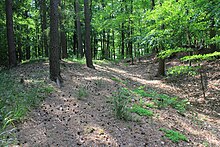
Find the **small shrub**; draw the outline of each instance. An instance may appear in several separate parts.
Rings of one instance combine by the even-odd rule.
[[[115,115],[118,119],[129,120],[131,119],[131,115],[128,107],[128,102],[129,104],[131,94],[130,94],[129,90],[128,90],[125,88],[119,88],[117,92],[113,95],[113,110]]]
[[[161,94],[157,96],[159,97],[153,100],[158,107],[159,108],[165,108],[170,106],[171,107],[177,110],[177,112],[181,113],[182,115],[185,112],[187,107],[188,107],[189,103],[187,99],[180,100],[178,97],[168,97],[170,96],[163,94]]]
[[[129,110],[132,112],[136,113],[141,116],[149,116],[147,117],[153,116],[153,112],[144,108],[140,107],[142,106],[135,105]]]
[[[78,91],[78,99],[80,99],[84,98],[88,96],[88,92],[87,91],[84,87],[80,87]]]
[[[177,143],[182,140],[183,141],[188,141],[187,137],[184,135],[178,132],[173,130],[169,130],[164,128],[160,128],[160,130],[164,132],[166,137],[170,139],[172,141],[176,143]]]

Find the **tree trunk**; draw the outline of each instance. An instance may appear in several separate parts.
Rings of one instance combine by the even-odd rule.
[[[45,0],[40,0],[40,8],[41,22],[42,38],[42,50],[43,50],[46,57],[48,57],[48,49],[47,36],[46,32],[47,26],[47,17],[46,13],[47,9],[46,2]]]
[[[216,36],[215,24],[214,17],[211,18],[210,31],[210,39],[211,39]],[[217,47],[215,43],[211,43],[213,44],[210,44],[210,48],[211,50],[209,51],[213,52],[217,51]]]
[[[50,69],[50,78],[51,80],[56,82],[59,83],[58,81],[60,81],[62,80],[60,74],[60,69],[59,52],[59,30],[58,32],[59,25],[58,27],[59,21],[59,16],[58,9],[59,1],[61,0],[50,0],[50,51],[49,57]]]
[[[85,22],[85,32],[86,30],[85,37],[85,47],[86,57],[86,61],[87,67],[95,69],[95,67],[93,65],[92,58],[91,43],[90,30],[91,32],[90,18],[91,14],[89,5],[90,3],[90,1],[88,0],[84,0],[84,6]]]
[[[76,55],[77,55],[77,36],[76,31],[74,31],[73,38],[73,54]]]
[[[159,58],[159,64],[158,71],[156,76],[165,76],[165,59],[163,59]]]
[[[62,59],[63,59],[68,57],[67,50],[67,44],[66,33],[63,31],[61,31],[61,41],[62,55]]]
[[[106,47],[105,54],[105,59],[107,59],[108,60],[110,56],[110,35],[111,34],[107,33]],[[110,30],[109,29],[109,31],[110,31]]]
[[[105,29],[103,31],[102,46],[102,59],[105,59],[106,46],[105,45],[106,40]]]
[[[113,40],[113,46],[112,44],[113,48],[113,59],[115,60],[116,59],[116,55],[115,44],[115,35],[114,30],[112,31],[113,37],[112,42]]]
[[[124,27],[124,23],[122,23],[122,27],[121,38],[121,44],[122,42],[121,47],[121,59],[124,59],[124,55],[125,45],[125,36]]]
[[[76,0],[75,3],[75,8],[76,18],[77,24],[76,22],[77,37],[78,53],[80,54],[80,58],[83,58],[84,54],[83,53],[82,38],[81,28],[80,13],[80,9],[79,0]]]
[[[13,14],[12,7],[13,3],[12,0],[5,0],[6,10],[6,19],[7,35],[8,48],[9,62],[9,66],[12,67],[16,66],[17,65],[16,56],[15,42],[14,38],[13,25]]]
[[[59,12],[59,16],[60,28],[60,35],[61,39],[60,41],[61,55],[60,55],[62,59],[66,58],[68,57],[67,50],[67,39],[65,30],[64,25],[64,17],[61,12]],[[61,6],[61,10],[62,12],[65,6],[65,3],[64,2],[62,3],[61,1],[60,6]]]
[[[30,44],[28,42],[26,45],[26,60],[29,60],[31,57],[30,48]],[[27,40],[30,40],[28,36],[27,35]]]

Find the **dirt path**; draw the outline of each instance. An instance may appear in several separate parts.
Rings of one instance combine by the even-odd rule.
[[[208,117],[208,115],[198,113],[194,118],[194,113],[188,112],[185,117],[179,114],[171,108],[163,110],[153,109],[155,116],[151,118],[143,117],[137,122],[126,121],[117,120],[112,113],[111,105],[109,102],[112,95],[121,85],[112,78],[116,78],[127,82],[127,86],[136,88],[141,85],[156,89],[163,93],[170,93],[184,97],[189,96],[187,92],[181,87],[176,86],[175,83],[169,83],[154,77],[156,64],[150,60],[144,63],[136,65],[109,65],[105,64],[101,65],[96,65],[96,70],[89,69],[82,65],[75,63],[62,63],[62,76],[64,79],[64,86],[49,96],[38,109],[33,110],[30,114],[29,118],[19,125],[18,129],[18,138],[21,146],[74,146],[122,146],[126,147],[159,146],[204,146],[207,144],[214,146],[220,146],[220,117]],[[174,143],[163,136],[163,132],[159,131],[161,127],[173,129],[180,131],[188,137],[188,142],[184,142]],[[41,78],[56,88],[55,84],[50,82],[48,78],[48,64],[42,63],[35,63],[42,71]],[[34,75],[40,69],[36,68],[29,73],[21,73],[28,78]],[[25,65],[19,68],[25,68],[27,72],[34,65]],[[84,97],[79,97],[79,90],[88,94]],[[205,119],[201,120],[202,116]]]

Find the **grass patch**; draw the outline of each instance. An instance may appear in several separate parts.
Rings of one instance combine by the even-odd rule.
[[[103,59],[105,60],[93,60],[94,65],[95,64],[102,65],[108,65],[112,63],[113,62]]]
[[[131,120],[131,115],[129,109],[128,104],[131,98],[131,94],[129,90],[125,88],[121,88],[115,93],[114,94],[112,98],[113,107],[113,111],[116,117],[116,118],[128,121],[129,120]]]
[[[14,128],[15,126],[15,122],[18,122],[22,120],[33,107],[37,107],[48,94],[53,91],[53,88],[47,85],[44,81],[38,80],[31,80],[26,84],[22,83],[21,84],[16,75],[12,75],[11,73],[7,71],[8,72],[0,72],[0,104],[0,132],[2,132],[0,135],[0,144],[8,145],[7,144],[7,143],[11,143],[14,139],[12,131],[8,130],[10,128]]]
[[[80,87],[78,91],[78,99],[81,100],[89,95],[88,94],[88,93],[86,89],[84,88],[86,87]]]
[[[149,116],[147,117],[153,116],[153,112],[144,108],[142,108],[142,107],[138,105],[134,105],[131,109],[130,111],[134,113],[136,113],[141,116]]]
[[[126,85],[127,83],[127,81],[124,81],[120,79],[115,77],[111,77],[111,81],[112,80],[116,82],[121,83]]]
[[[39,58],[33,58],[29,60],[22,61],[22,64],[29,64],[36,63],[49,61],[50,60],[46,57],[43,57]]]
[[[163,131],[165,133],[165,137],[169,138],[170,140],[176,143],[178,143],[180,141],[188,141],[187,137],[179,132],[173,130],[169,130],[164,128],[160,128],[160,131]]]
[[[66,58],[68,59],[63,59],[64,61],[68,61],[75,62],[81,64],[86,64],[86,59],[84,58],[79,59],[81,58]]]

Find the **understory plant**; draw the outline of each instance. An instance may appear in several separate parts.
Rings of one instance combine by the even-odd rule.
[[[177,143],[181,141],[188,141],[187,137],[181,133],[177,131],[167,129],[163,128],[161,128],[159,129],[165,133],[165,137],[169,138],[170,140],[176,143]]]
[[[149,116],[147,117],[153,116],[153,112],[144,108],[140,107],[142,106],[137,105],[133,105],[133,106],[130,110],[131,112],[136,113],[141,116]]]
[[[22,120],[27,114],[30,110],[30,109],[35,107],[39,105],[42,101],[49,93],[53,91],[53,87],[46,85],[46,84],[43,80],[37,79],[32,79],[25,83],[18,79],[16,75],[9,72],[0,72],[0,105],[0,144],[4,146],[6,146],[16,141],[14,135],[16,124],[16,122],[18,122]]]
[[[131,115],[130,113],[128,104],[131,98],[131,94],[129,90],[125,88],[120,87],[114,94],[112,98],[113,107],[113,111],[115,115],[118,119],[126,120],[126,121],[131,119]]]
[[[180,113],[183,114],[186,110],[189,105],[189,103],[187,99],[181,99],[177,97],[172,97],[168,95],[164,94],[160,94],[158,93],[154,90],[145,90],[145,88],[144,86],[140,86],[139,88],[133,90],[133,94],[134,93],[138,95],[142,98],[150,98],[153,103],[150,104],[150,106],[152,107],[156,106],[158,108],[162,108],[171,107],[175,109]],[[149,103],[146,103],[146,106],[149,105]]]

